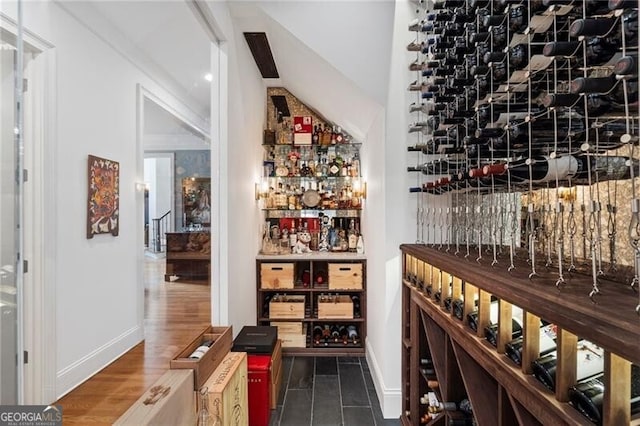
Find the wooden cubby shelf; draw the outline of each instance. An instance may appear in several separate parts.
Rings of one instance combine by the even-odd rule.
[[[631,396],[632,365],[640,365],[640,318],[633,312],[638,297],[627,286],[617,283],[603,283],[595,304],[589,297],[590,281],[575,275],[560,289],[556,288],[553,274],[529,280],[530,268],[523,264],[509,274],[506,269],[466,260],[423,245],[407,244],[400,246],[403,257],[402,294],[402,370],[403,410],[401,421],[403,425],[419,425],[428,407],[420,404],[420,398],[426,391],[427,377],[420,371],[420,360],[426,356],[430,357],[438,384],[436,394],[441,401],[458,402],[467,397],[471,403],[475,425],[531,425],[594,424],[570,403],[570,390],[579,380],[582,338],[599,350],[587,360],[597,357],[602,366],[604,390],[600,424],[605,426],[640,425],[640,418],[631,411]],[[532,364],[541,354],[543,324],[553,328],[557,355],[552,391],[534,377]],[[522,335],[521,365],[516,364],[507,351],[507,343]],[[445,411],[443,415],[430,421],[447,425],[463,413]],[[462,321],[453,313],[451,298],[462,308]],[[474,331],[468,324],[469,313],[477,325]],[[485,336],[490,332],[494,345]]]
[[[278,334],[283,343],[283,352],[290,355],[330,356],[345,355],[363,355],[367,329],[366,314],[366,257],[355,254],[314,253],[310,254],[288,256],[260,255],[256,258],[257,281],[257,321],[259,325],[269,325],[278,327]],[[344,330],[355,327],[357,335],[356,344],[350,339],[347,344],[333,341],[314,343],[314,328],[326,326]],[[288,304],[274,312],[272,300],[278,297],[304,299],[304,303]],[[329,303],[324,297],[338,296]]]

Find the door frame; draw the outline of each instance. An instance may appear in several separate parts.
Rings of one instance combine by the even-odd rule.
[[[23,364],[24,368],[18,369],[18,404],[49,404],[57,399],[56,386],[56,253],[55,249],[56,235],[56,121],[56,50],[53,44],[24,28],[21,28],[23,45],[32,57],[22,76],[28,81],[23,100],[24,167],[28,172],[28,178],[24,184],[23,199],[24,207],[23,228],[23,258],[28,261],[29,268],[22,278],[23,292],[18,324],[18,362],[24,363],[23,351],[28,351],[28,363]],[[0,28],[17,37],[19,29],[18,22],[0,12]]]

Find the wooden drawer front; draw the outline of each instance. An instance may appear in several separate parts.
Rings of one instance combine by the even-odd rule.
[[[272,299],[269,304],[269,312],[270,318],[297,319],[304,319],[305,307],[305,296],[280,296],[282,297]]]
[[[303,322],[283,322],[277,321],[279,322],[271,322],[270,325],[277,327],[278,335],[282,333],[297,334],[301,334],[303,327],[302,328]]]
[[[321,296],[318,300],[318,319],[353,319],[353,304],[350,296],[342,295],[338,296]]]
[[[261,263],[261,288],[266,289],[290,289],[294,287],[294,263]]]
[[[331,263],[327,266],[329,267],[329,274],[328,281],[329,289],[363,289],[363,277],[362,264],[360,263],[355,264],[341,263]]]

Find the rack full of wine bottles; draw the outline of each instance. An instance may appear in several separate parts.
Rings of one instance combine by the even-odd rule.
[[[576,312],[615,311],[620,320],[640,327],[640,113],[638,105],[638,12],[640,3],[636,0],[435,0],[414,2],[415,19],[408,23],[407,62],[411,77],[408,86],[410,124],[406,135],[410,161],[407,170],[415,184],[408,190],[416,204],[416,242],[442,257],[451,274],[458,263],[488,270],[505,278],[514,277],[515,288],[532,286],[575,303]],[[493,320],[479,328],[501,352],[505,349]],[[521,322],[535,306],[512,318],[513,339],[523,341]],[[452,309],[473,308],[475,302],[449,296],[442,299]],[[426,285],[422,292],[431,299],[437,292]],[[519,360],[521,355],[517,346],[509,356]],[[604,421],[597,416],[584,414],[595,422]],[[629,352],[621,357],[637,362]],[[565,324],[561,326],[590,339]],[[616,345],[604,345],[611,353]],[[538,339],[547,342],[541,330]],[[578,379],[569,385],[579,387]]]

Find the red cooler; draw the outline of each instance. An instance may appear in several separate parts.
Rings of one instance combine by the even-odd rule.
[[[270,377],[271,355],[262,355],[248,354],[248,391],[249,413],[249,426],[268,426],[270,419],[270,394],[271,388]]]

